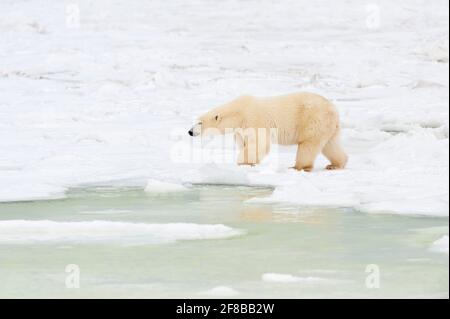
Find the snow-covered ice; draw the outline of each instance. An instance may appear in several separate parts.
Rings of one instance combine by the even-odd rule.
[[[93,210],[83,211],[79,212],[79,214],[90,215],[111,215],[124,214],[128,214],[132,212],[131,210],[112,209],[106,209],[102,210]]]
[[[171,193],[184,192],[188,190],[188,188],[180,184],[165,182],[153,179],[147,180],[147,184],[144,190],[148,193],[156,194],[167,193]]]
[[[270,273],[266,273],[262,275],[262,279],[264,282],[273,283],[308,283],[310,284],[315,283],[319,283],[325,281],[326,281],[326,279],[318,277],[304,277],[296,276],[288,274]]]
[[[435,241],[432,245],[430,249],[435,252],[437,252],[449,254],[449,237],[448,235],[444,235],[439,239]]]
[[[230,238],[242,234],[241,231],[220,224],[212,225],[185,223],[154,224],[122,222],[100,221],[70,222],[61,222],[45,220],[34,221],[30,220],[6,220],[0,222],[0,243],[7,244],[43,243],[54,242],[83,243],[110,243],[114,242],[124,244],[130,244],[137,243],[141,244],[152,243],[160,243],[171,242],[179,240],[191,240],[214,239]]]
[[[276,189],[271,197],[257,200],[313,206],[352,207],[362,212],[449,216],[448,192],[449,184],[448,1],[377,1],[375,7],[356,0],[341,2],[327,0],[311,1],[234,0],[215,2],[203,0],[188,1],[87,1],[4,0],[0,5],[0,54],[0,201],[60,198],[69,187],[126,180],[144,188],[148,179],[168,183],[203,183],[269,185]],[[348,170],[329,172],[324,170],[325,159],[319,159],[316,170],[309,174],[289,170],[295,159],[295,148],[281,148],[277,156],[271,155],[262,167],[242,168],[230,163],[206,163],[191,156],[200,146],[186,134],[197,116],[212,107],[245,93],[261,96],[283,94],[295,91],[313,91],[332,99],[340,110],[343,124],[343,140],[350,157]],[[214,141],[203,147],[214,149]]]
[[[201,295],[205,295],[211,297],[234,297],[240,294],[238,291],[230,287],[226,286],[218,286],[208,290],[200,293]]]

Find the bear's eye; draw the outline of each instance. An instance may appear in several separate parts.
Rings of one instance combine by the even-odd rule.
[[[217,114],[215,117],[216,122],[219,118],[219,116]]]

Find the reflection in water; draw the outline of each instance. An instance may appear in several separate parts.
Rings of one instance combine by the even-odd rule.
[[[256,204],[251,204],[249,205],[245,205],[241,210],[241,216],[242,220],[245,220],[257,222],[267,222],[294,223],[317,224],[333,224],[333,215],[337,210],[318,208],[313,209],[295,206]]]

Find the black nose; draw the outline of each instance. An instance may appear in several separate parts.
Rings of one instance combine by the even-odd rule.
[[[188,134],[191,136],[195,135],[193,133],[193,129],[192,129],[190,130],[189,130]]]

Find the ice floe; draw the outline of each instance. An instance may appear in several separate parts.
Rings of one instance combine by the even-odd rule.
[[[4,220],[0,222],[0,244],[61,243],[111,243],[128,245],[129,244],[146,244],[172,242],[179,240],[191,240],[220,239],[233,237],[242,234],[241,231],[219,224],[215,225],[201,224],[178,223],[158,224],[100,221],[70,222],[61,222],[46,220],[32,221],[34,220]]]
[[[184,192],[189,190],[188,188],[180,184],[175,183],[165,182],[153,179],[149,179],[145,188],[145,192],[154,194],[175,193],[180,192]]]
[[[430,250],[436,252],[449,254],[449,237],[448,235],[444,235],[444,236],[434,242],[430,248]]]
[[[304,277],[296,276],[288,274],[270,273],[266,273],[262,275],[262,279],[264,282],[273,283],[282,283],[286,284],[293,283],[299,283],[312,284],[317,283],[324,282],[327,280],[326,279],[318,277],[308,276],[309,277]]]
[[[211,297],[234,297],[240,294],[238,291],[230,287],[226,286],[218,286],[209,290],[199,293],[203,295]]]

